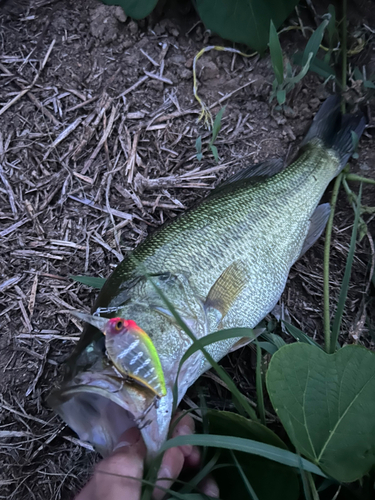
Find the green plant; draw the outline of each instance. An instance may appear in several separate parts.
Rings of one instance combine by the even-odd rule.
[[[216,140],[220,130],[222,117],[225,110],[223,106],[217,114],[213,123],[212,130],[211,138],[208,144],[208,146],[213,154],[214,158],[217,163],[219,162],[219,157],[217,148],[214,144],[215,140]],[[203,137],[199,136],[196,141],[195,145],[197,152],[197,158],[199,162],[203,158],[202,145],[202,138]]]
[[[277,27],[281,25],[297,4],[299,0],[266,0],[262,2],[255,0],[238,0],[234,2],[230,0],[222,0],[218,2],[211,0],[195,0],[194,5],[206,28],[228,40],[246,45],[257,51],[262,52],[266,49],[268,41],[268,31],[271,18]],[[135,19],[142,19],[149,15],[157,4],[159,0],[101,0],[107,5],[120,5],[127,15]]]
[[[275,74],[275,78],[273,82],[272,91],[270,97],[270,103],[275,97],[279,105],[283,105],[286,100],[286,96],[304,77],[309,70],[316,59],[316,55],[319,49],[325,29],[329,23],[331,17],[328,15],[313,33],[307,43],[300,62],[302,68],[298,74],[294,74],[293,68],[288,60],[284,66],[283,55],[278,35],[275,27],[271,19],[269,34],[269,46],[272,66]]]

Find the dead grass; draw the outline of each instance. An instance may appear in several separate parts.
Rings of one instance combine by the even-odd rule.
[[[111,20],[108,30],[113,29],[112,41],[94,33],[93,18],[100,4],[90,0],[78,4],[65,0],[14,2],[0,13],[2,32],[0,58],[0,327],[0,498],[70,498],[85,481],[97,456],[82,442],[44,405],[45,397],[61,378],[61,366],[80,336],[81,324],[59,312],[70,308],[89,310],[96,292],[69,280],[71,273],[105,277],[150,232],[200,200],[221,179],[253,161],[284,154],[291,139],[300,137],[315,108],[308,108],[309,116],[298,113],[300,108],[317,88],[318,80],[310,76],[294,95],[295,118],[287,119],[268,107],[270,68],[267,60],[243,60],[227,54],[213,55],[200,67],[201,93],[216,112],[224,101],[228,104],[217,144],[222,161],[217,166],[207,151],[202,162],[196,160],[195,141],[200,133],[204,142],[210,136],[195,123],[199,110],[192,98],[191,62],[201,45],[199,26],[193,16],[184,21],[189,27],[174,22],[157,23],[153,31],[118,22],[113,9],[104,8]],[[293,268],[283,299],[295,323],[309,334],[320,338],[322,319],[322,247],[320,243]],[[363,316],[371,250],[367,239],[358,248],[344,326],[368,344]],[[343,194],[335,227],[332,261],[332,305],[337,297],[345,263],[353,215]],[[250,395],[254,392],[252,365],[248,350],[230,356],[226,363],[243,390]],[[361,142],[361,154],[358,165],[366,164],[371,170],[365,174],[375,176],[372,135],[367,135]],[[222,390],[215,381],[211,392],[213,404],[221,404],[214,391]],[[371,191],[366,194],[370,206]]]

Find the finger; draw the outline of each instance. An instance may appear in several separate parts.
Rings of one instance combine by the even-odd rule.
[[[185,458],[185,465],[190,468],[196,468],[199,466],[201,458],[201,454],[199,448],[195,447],[197,446],[192,446],[192,448],[191,453],[187,456]]]
[[[113,453],[108,457],[100,462],[95,468],[93,477],[77,497],[76,500],[120,500],[124,498],[128,500],[139,500],[141,491],[141,481],[143,474],[143,464],[146,452],[146,448],[140,434],[138,428],[132,428],[127,431],[121,436],[120,441]]]
[[[175,480],[180,474],[184,464],[184,456],[180,448],[176,447],[174,448],[170,448],[164,455],[162,463],[160,469],[158,473],[158,478],[165,478],[163,479],[158,479],[155,486],[153,494],[153,500],[160,500],[165,496],[165,491],[157,487],[159,486],[169,489]]]
[[[177,424],[173,431],[172,436],[173,437],[188,435],[194,434],[195,428],[195,423],[191,416],[187,414],[183,417],[181,419]],[[189,457],[192,451],[193,447],[192,445],[184,445],[179,447],[185,457]],[[172,422],[179,418],[181,414],[177,414]]]
[[[199,485],[199,489],[206,495],[213,498],[219,498],[219,488],[216,482],[211,476],[208,476],[203,479]]]

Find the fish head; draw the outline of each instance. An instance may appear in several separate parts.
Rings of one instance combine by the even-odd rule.
[[[173,385],[166,386],[161,398],[154,389],[129,376],[122,376],[106,354],[106,340],[119,339],[125,334],[145,334],[134,321],[117,318],[109,319],[78,313],[76,316],[89,322],[83,334],[83,338],[87,337],[89,331],[93,335],[93,327],[100,330],[100,336],[95,332],[94,340],[83,349],[80,354],[74,353],[74,369],[69,365],[68,374],[61,387],[53,391],[48,398],[47,402],[78,435],[81,440],[89,443],[104,457],[111,453],[125,431],[133,427],[139,427],[150,458],[156,455],[162,444],[166,440],[172,415],[173,399]]]

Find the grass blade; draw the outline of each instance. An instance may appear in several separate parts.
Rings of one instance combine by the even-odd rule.
[[[235,455],[233,451],[231,451],[232,458],[236,466],[238,471],[241,476],[244,483],[251,499],[254,500],[259,500],[259,499],[251,485],[249,481]]]
[[[313,345],[321,349],[323,348],[315,341],[309,337],[303,332],[293,325],[290,324],[284,321],[283,322],[289,334],[293,336],[297,341]]]
[[[284,75],[283,58],[282,51],[278,35],[275,27],[271,19],[270,25],[269,42],[269,46],[272,65],[278,84],[281,85],[284,80]]]
[[[235,395],[245,411],[251,419],[258,421],[256,413],[242,394],[238,389],[233,381],[223,368],[216,362],[203,346],[201,339],[197,339],[184,322],[176,310],[173,305],[155,283],[144,269],[144,275],[150,282],[167,307],[174,317],[177,324],[187,335],[199,348],[207,360],[215,370],[219,376],[226,384],[231,393]],[[173,408],[176,409],[177,403],[177,391],[174,390],[174,401]],[[178,386],[175,383],[175,388]]]
[[[75,276],[71,275],[69,278],[74,280],[75,281],[91,287],[93,288],[100,289],[102,288],[106,280],[106,279],[98,277],[85,276],[81,276],[79,275]]]
[[[178,436],[165,442],[160,449],[160,453],[164,453],[168,449],[173,447],[186,445],[189,444],[197,446],[206,446],[214,448],[222,448],[230,450],[239,451],[260,456],[285,465],[299,469],[301,467],[305,470],[323,477],[327,477],[318,466],[307,460],[300,457],[291,451],[282,449],[268,444],[253,440],[231,436],[213,435],[199,435]]]
[[[324,249],[323,279],[324,283],[324,327],[325,349],[327,353],[331,353],[331,340],[330,317],[329,288],[329,271],[330,251],[333,221],[337,199],[340,186],[342,181],[343,175],[341,172],[337,178],[336,178],[332,193],[331,202],[331,212],[327,223],[326,230]]]
[[[309,39],[306,45],[303,55],[302,62],[302,66],[305,66],[309,58],[310,53],[312,53],[312,59],[314,59],[318,51],[323,37],[324,31],[326,27],[329,23],[329,19],[324,19],[323,21],[313,33]]]
[[[341,323],[343,313],[348,291],[351,272],[356,245],[358,228],[360,217],[360,213],[362,190],[362,184],[361,182],[355,210],[355,218],[351,238],[350,247],[347,259],[344,276],[340,292],[337,308],[332,326],[331,341],[331,348],[329,352],[333,353],[338,339]]]
[[[224,107],[220,109],[215,118],[212,131],[212,137],[210,143],[211,147],[215,141],[219,133],[221,126],[221,122],[223,114],[225,110],[225,105]]]
[[[257,401],[258,411],[262,425],[266,425],[265,413],[264,402],[263,385],[262,368],[262,351],[258,342],[257,345],[257,351],[256,374],[256,385]]]

